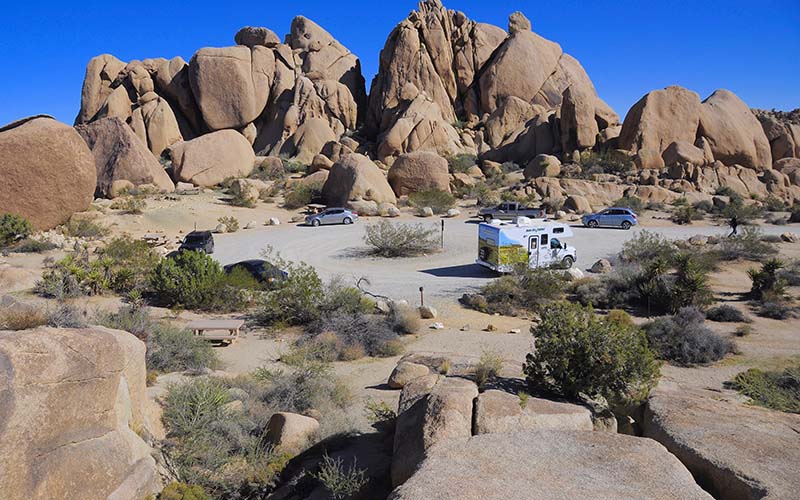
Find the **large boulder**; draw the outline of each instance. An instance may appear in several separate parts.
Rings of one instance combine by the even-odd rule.
[[[113,92],[112,84],[120,73],[126,66],[124,62],[109,54],[102,54],[91,59],[87,66],[81,92],[81,107],[75,123],[84,123],[93,119]]]
[[[757,110],[753,110],[761,124],[763,129],[770,144],[773,161],[777,161],[783,158],[796,158],[800,157],[800,120],[797,115],[797,111],[786,113],[773,111]]]
[[[275,47],[281,44],[279,37],[274,32],[267,28],[263,27],[252,27],[248,26],[240,29],[236,34],[234,38],[236,45],[243,45],[251,48],[259,45],[267,47]]]
[[[0,213],[10,212],[25,217],[39,230],[46,230],[66,222],[73,213],[88,209],[93,199],[97,177],[93,155],[80,135],[71,127],[46,116],[38,116],[20,120],[0,128]]]
[[[677,141],[672,143],[666,148],[662,154],[662,158],[666,166],[689,164],[696,166],[703,166],[706,162],[706,156],[704,150],[691,143],[683,141]]]
[[[445,442],[430,450],[429,455],[412,477],[389,496],[389,500],[527,500],[533,498],[544,500],[582,499],[611,500],[638,498],[656,500],[680,499],[689,500],[711,500],[711,496],[701,489],[684,466],[662,446],[651,440],[607,432],[563,431],[546,430],[505,434],[487,434]]]
[[[315,418],[288,412],[277,412],[271,416],[267,425],[266,437],[269,442],[285,451],[295,453],[303,450],[319,428],[319,423]]]
[[[575,85],[568,88],[564,91],[562,100],[560,125],[562,152],[569,153],[576,150],[582,150],[594,147],[599,131],[597,122],[595,118],[595,107],[596,97],[591,89]]]
[[[333,166],[323,187],[322,196],[327,204],[333,206],[346,206],[348,202],[360,200],[373,201],[378,204],[387,203],[396,204],[396,197],[384,174],[369,158],[360,154],[352,153],[341,158]]]
[[[97,183],[96,196],[109,196],[112,183],[121,180],[127,180],[135,186],[149,184],[164,192],[174,191],[174,185],[164,169],[153,155],[127,125],[118,118],[105,118],[86,124],[76,126],[76,129],[86,142],[94,156],[97,175]]]
[[[145,344],[129,333],[96,327],[85,329],[63,329],[41,328],[19,332],[0,331],[0,423],[0,490],[4,499],[16,500],[68,498],[94,500],[143,498],[160,490],[159,477],[151,449],[136,432],[147,432],[145,368]]]
[[[798,434],[800,427],[800,415],[783,413],[752,406],[720,396],[719,392],[689,391],[676,387],[662,386],[653,392],[647,404],[644,422],[644,435],[661,443],[688,467],[700,483],[718,498],[769,499],[795,498],[800,487],[800,477],[797,473],[797,467],[800,462],[800,450]]]
[[[702,103],[699,127],[699,134],[705,137],[709,143],[715,159],[721,161],[727,165],[737,164],[742,166],[762,170],[772,167],[772,156],[769,142],[759,121],[744,102],[732,92],[725,90],[717,90]]]
[[[447,160],[435,153],[426,151],[419,151],[401,155],[396,160],[388,172],[388,181],[397,196],[403,196],[414,192],[433,189],[450,192],[450,178]]]
[[[580,430],[593,431],[592,412],[586,407],[570,403],[553,401],[545,399],[533,397],[522,399],[518,396],[501,390],[487,390],[479,395],[475,407],[475,414],[473,430],[473,434],[510,433],[526,430]]]
[[[630,109],[624,120],[619,138],[619,147],[638,154],[640,169],[664,168],[662,154],[669,145],[677,141],[682,141],[694,144],[700,120],[701,104],[697,94],[679,86],[671,86],[661,90],[656,90],[647,94]]]
[[[556,156],[543,154],[539,154],[528,163],[523,172],[523,175],[526,180],[542,177],[558,177],[561,172],[561,163]]]
[[[155,92],[150,91],[138,99],[138,104],[132,112],[130,125],[136,134],[155,156],[160,157],[169,146],[183,139],[176,117],[166,100],[160,97]]]
[[[254,167],[255,155],[248,141],[240,134],[233,130],[222,130],[201,136],[190,141],[181,142],[174,145],[169,150],[173,165],[175,181],[188,182],[198,186],[207,187],[214,186],[231,177],[245,177],[251,173]]]

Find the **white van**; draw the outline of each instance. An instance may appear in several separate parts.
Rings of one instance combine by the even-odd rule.
[[[478,234],[478,264],[501,273],[511,272],[516,264],[525,263],[531,268],[546,267],[555,267],[570,268],[577,259],[575,248],[567,245],[561,240],[574,236],[571,227],[565,224],[541,220],[533,220],[520,216],[515,222],[505,222],[497,220],[480,224]]]

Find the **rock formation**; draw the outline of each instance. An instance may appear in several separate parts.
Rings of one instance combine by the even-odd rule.
[[[85,329],[56,329],[44,327],[20,332],[0,331],[0,485],[3,498],[8,500],[70,498],[94,500],[142,498],[160,491],[160,481],[150,448],[137,433],[147,433],[147,397],[145,391],[145,344],[129,333],[97,327]]]
[[[351,202],[365,201],[374,203],[376,206],[382,203],[396,204],[396,197],[383,172],[368,158],[362,155],[353,153],[343,157],[332,166],[328,177],[323,187],[322,196],[329,206],[353,206]]]
[[[447,161],[435,153],[424,151],[419,151],[399,156],[388,172],[388,181],[397,196],[403,196],[414,192],[435,189],[450,192],[450,178]]]
[[[94,157],[81,136],[71,127],[46,116],[36,116],[17,121],[0,129],[0,213],[12,213],[25,217],[39,230],[46,230],[66,222],[74,212],[86,210],[92,201],[97,179]]]
[[[192,140],[178,143],[170,149],[170,153],[176,180],[206,187],[214,186],[231,177],[246,177],[254,169],[255,155],[246,139],[238,132],[228,129],[207,134]]]

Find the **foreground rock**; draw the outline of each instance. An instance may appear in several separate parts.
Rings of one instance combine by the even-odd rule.
[[[174,190],[174,185],[164,169],[143,143],[123,121],[118,118],[113,117],[101,119],[84,125],[76,125],[76,130],[80,133],[94,155],[97,175],[97,183],[96,196],[110,196],[111,187],[114,182],[124,180],[135,186],[146,184],[152,185],[162,192],[170,192]]]
[[[684,466],[662,446],[652,440],[602,432],[564,431],[537,431],[512,434],[489,434],[445,442],[430,450],[428,456],[414,475],[390,495],[390,500],[481,500],[576,499],[611,500],[641,498],[652,499],[712,499],[695,482]]]
[[[71,127],[46,116],[38,116],[17,121],[0,129],[0,213],[10,212],[25,217],[39,230],[46,230],[66,222],[73,213],[86,210],[92,201],[97,179],[94,159],[91,152],[79,134]]]
[[[568,430],[581,430],[592,431],[593,427],[591,411],[585,407],[569,403],[552,401],[540,398],[530,397],[522,401],[518,396],[504,391],[496,390],[488,390],[479,395],[475,407],[474,434],[509,433],[525,430],[541,430],[545,429]]]
[[[94,327],[87,329],[62,329],[42,328],[20,332],[0,331],[0,423],[0,490],[4,499],[17,500],[68,498],[93,500],[142,498],[159,490],[159,478],[150,448],[135,431],[146,432],[147,398],[145,391],[145,345],[129,333]]]
[[[720,498],[753,499],[783,499],[794,498],[800,490],[800,476],[797,472],[800,459],[800,415],[788,414],[745,405],[737,402],[721,400],[718,393],[692,392],[660,387],[651,396],[645,413],[644,435],[660,442],[690,469],[700,484]]]
[[[254,168],[255,155],[250,145],[242,135],[232,130],[223,130],[207,134],[191,141],[181,142],[169,149],[174,169],[175,180],[190,183],[198,186],[209,187],[219,184],[227,178],[248,176]]]

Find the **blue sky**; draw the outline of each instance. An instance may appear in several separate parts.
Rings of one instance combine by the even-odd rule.
[[[465,12],[470,18],[506,27],[508,13],[521,9],[532,21],[534,31],[557,42],[583,64],[600,94],[622,117],[645,92],[677,83],[697,92],[704,98],[717,88],[727,88],[742,97],[751,107],[790,109],[800,107],[800,0],[724,1],[542,0],[538,1],[484,0],[450,0],[445,6]],[[180,56],[188,60],[199,47],[232,45],[235,32],[244,25],[267,26],[283,38],[294,15],[302,14],[318,22],[361,58],[365,76],[369,82],[377,69],[379,53],[391,29],[417,6],[415,0],[359,0],[235,3],[199,0],[192,2],[140,2],[70,2],[44,1],[6,2],[0,15],[0,125],[28,115],[46,113],[71,124],[79,108],[81,86],[86,64],[92,56],[108,51],[123,60]]]

